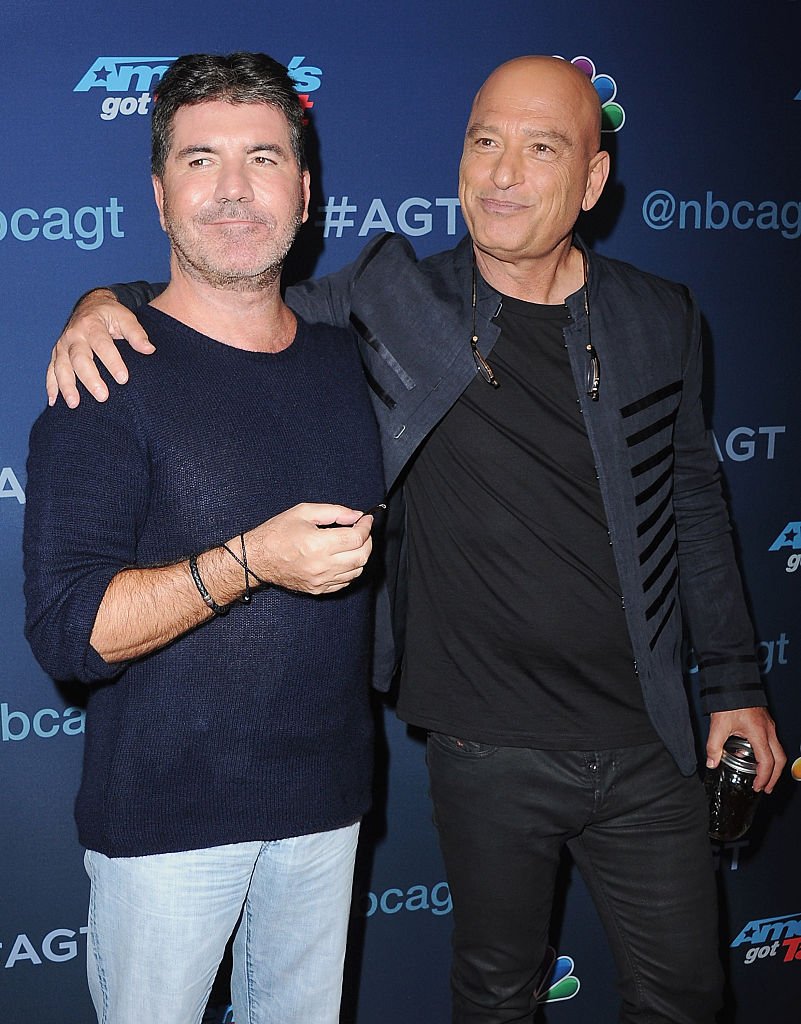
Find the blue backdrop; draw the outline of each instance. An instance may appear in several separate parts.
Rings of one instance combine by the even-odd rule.
[[[97,282],[166,277],[168,249],[157,222],[149,179],[149,94],[172,57],[189,51],[263,49],[290,66],[311,119],[314,212],[293,262],[293,274],[338,269],[381,229],[406,233],[421,255],[451,246],[464,231],[455,195],[462,134],[473,93],[492,66],[523,52],[544,52],[582,61],[604,100],[615,170],[604,200],[583,230],[599,250],[692,285],[704,313],[710,360],[706,407],[726,478],[765,680],[791,764],[801,753],[801,698],[797,684],[801,558],[801,486],[798,469],[799,403],[794,384],[799,291],[801,71],[798,0],[752,4],[674,0],[672,4],[453,0],[398,3],[235,3],[86,0],[74,14],[56,3],[5,1],[0,79],[4,121],[0,208],[3,305],[0,386],[0,775],[3,806],[0,840],[0,1021],[87,1024],[94,1019],[83,979],[87,887],[71,814],[82,758],[81,688],[58,687],[37,668],[24,640],[20,546],[28,430],[44,402],[43,371],[50,347],[77,295]],[[362,843],[343,1020],[369,1024],[448,1020],[449,896],[430,820],[421,742],[379,705],[379,794]],[[719,848],[723,953],[730,978],[726,1022],[797,1021],[801,947],[801,893],[798,879],[799,791],[789,770],[747,839]],[[580,880],[566,868],[564,894],[554,922],[554,944],[561,955],[544,1019],[559,1024],[616,1019],[611,963],[600,926]],[[226,993],[222,978],[208,1019],[222,1020]]]

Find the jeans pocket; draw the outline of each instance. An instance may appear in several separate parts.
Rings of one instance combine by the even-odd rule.
[[[431,731],[428,734],[428,742],[443,751],[459,757],[474,758],[488,757],[497,752],[499,746],[478,741],[465,739],[437,732]]]

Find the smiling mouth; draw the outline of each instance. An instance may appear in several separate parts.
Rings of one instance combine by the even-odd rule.
[[[231,219],[220,219],[208,222],[206,222],[206,226],[222,226],[226,227],[231,226],[236,226],[251,227],[264,226],[262,222],[249,219],[233,218]]]
[[[525,204],[496,199],[489,197],[479,197],[479,201],[484,209],[489,212],[502,214],[506,213],[510,214],[523,211],[528,208]]]

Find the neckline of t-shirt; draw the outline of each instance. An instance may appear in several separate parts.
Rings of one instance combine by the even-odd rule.
[[[567,321],[570,315],[567,303],[551,304],[544,304],[532,302],[510,296],[502,295],[501,300],[501,316],[505,312],[518,316],[541,320],[541,319]]]
[[[307,325],[300,317],[296,315],[296,331],[292,342],[284,348],[277,351],[265,351],[241,348],[227,344],[202,333],[154,306],[148,304],[137,311],[137,315],[141,313],[154,316],[156,320],[161,320],[171,331],[191,344],[201,346],[214,353],[235,353],[237,358],[260,361],[287,358],[292,354],[297,352],[304,339]]]

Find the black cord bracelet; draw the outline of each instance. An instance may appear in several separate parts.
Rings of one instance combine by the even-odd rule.
[[[194,583],[200,595],[204,602],[211,610],[215,616],[222,616],[228,613],[232,604],[224,605],[217,604],[207,589],[203,581],[198,568],[196,555],[191,555],[188,560],[190,572]]]
[[[243,603],[248,603],[251,598],[250,580],[251,576],[260,586],[269,586],[269,581],[264,580],[249,567],[247,560],[247,555],[244,538],[244,532],[239,535],[242,552],[242,557],[237,556],[233,550],[225,543],[221,544],[224,549],[239,565],[243,567],[245,582],[245,595],[243,599]]]
[[[244,583],[245,591],[240,600],[244,604],[249,604],[252,599],[252,593],[250,585],[250,579],[247,561],[247,557],[244,540],[244,532],[240,536],[242,555],[241,563],[244,569]]]

